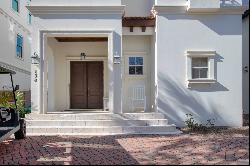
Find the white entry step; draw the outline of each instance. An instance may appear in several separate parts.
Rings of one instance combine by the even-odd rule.
[[[121,114],[99,113],[76,113],[72,114],[55,113],[51,114],[41,115],[35,114],[31,114],[26,117],[27,129],[27,134],[32,136],[37,135],[108,135],[131,134],[180,134],[181,132],[177,130],[175,125],[169,125],[167,120],[163,114],[157,113],[131,113]]]
[[[161,126],[168,125],[168,120],[166,119],[153,119],[135,120],[122,120],[118,119],[116,120],[27,120],[27,122],[26,123],[31,126],[135,126],[133,125],[140,126]]]
[[[163,114],[159,113],[130,113],[120,114],[102,113],[82,113],[66,114],[59,112],[61,113],[57,113],[43,114],[45,115],[39,114],[31,114],[27,115],[26,119],[29,120],[71,120],[108,120],[125,119],[123,120],[130,119],[138,120],[145,119],[165,119],[165,117]]]

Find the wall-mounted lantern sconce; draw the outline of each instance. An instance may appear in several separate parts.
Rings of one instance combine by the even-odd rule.
[[[249,71],[248,66],[244,66],[243,71],[244,69],[244,72],[248,73]]]
[[[121,62],[121,56],[116,52],[114,55],[114,64],[120,64]]]
[[[40,63],[40,59],[37,53],[35,51],[32,57],[31,55],[32,63],[33,64],[39,64]]]
[[[85,53],[81,53],[80,56],[81,60],[85,59],[86,58],[86,54]]]

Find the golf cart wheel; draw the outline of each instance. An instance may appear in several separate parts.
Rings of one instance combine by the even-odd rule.
[[[19,139],[17,140],[21,139],[24,139],[26,136],[26,123],[24,119],[20,119],[20,129],[13,135],[15,135],[15,139]]]

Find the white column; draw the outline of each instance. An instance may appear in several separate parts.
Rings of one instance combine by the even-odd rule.
[[[109,90],[109,110],[112,114],[114,111],[114,104],[113,100],[114,90],[113,84],[114,86],[114,82],[113,65],[113,35],[111,34],[109,35],[108,44],[108,78],[109,86],[108,84]]]
[[[47,56],[48,52],[48,46],[47,39],[45,36],[44,41],[44,47],[43,62],[43,114],[46,114],[48,110],[48,54]]]
[[[109,56],[108,61],[109,81],[109,106],[110,112],[115,113],[122,113],[122,64],[114,64],[114,54],[120,55],[122,60],[122,39],[121,34],[116,33],[118,32],[113,32],[112,35],[109,36]]]
[[[39,84],[39,106],[40,114],[43,114],[43,84],[44,80],[43,82],[44,78],[43,80],[44,70],[44,42],[45,44],[44,40],[43,33],[40,32],[40,36],[39,37],[40,41],[39,44],[40,42],[39,46],[41,50],[40,51],[40,69]]]
[[[113,62],[114,68],[113,66],[114,72],[114,107],[114,113],[122,113],[122,62],[119,63],[121,64],[114,64]],[[113,46],[114,44],[113,51],[113,57],[115,53],[115,55],[119,55],[120,56],[120,60],[122,60],[122,35],[115,32],[113,34]]]

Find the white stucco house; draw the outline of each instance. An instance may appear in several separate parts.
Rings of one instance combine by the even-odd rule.
[[[242,126],[243,105],[242,100],[242,15],[248,7],[248,1],[235,0],[85,0],[33,0],[26,6],[33,16],[32,39],[31,45],[33,58],[31,70],[32,108],[33,113],[28,116],[28,134],[63,134],[96,133],[101,134],[138,133],[178,133],[175,126],[183,126],[187,114],[191,114],[200,122],[206,124],[207,120],[213,119],[216,126]]]
[[[20,89],[30,95],[31,85],[31,80],[30,82],[31,74],[31,57],[30,59],[31,51],[31,21],[30,23],[31,16],[26,6],[28,1],[21,1],[18,3],[14,3],[18,1],[5,0],[1,0],[0,3],[0,66],[13,70],[17,73],[14,77],[15,84],[19,85]],[[9,89],[11,86],[10,79],[7,77],[0,76],[0,91],[11,90]]]

